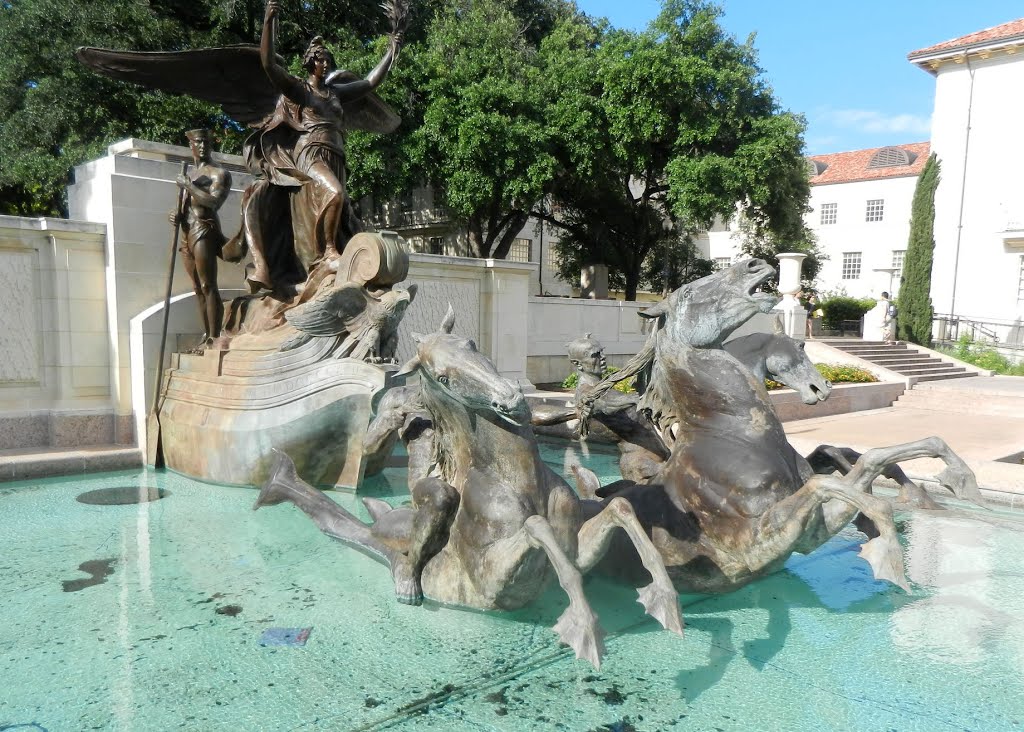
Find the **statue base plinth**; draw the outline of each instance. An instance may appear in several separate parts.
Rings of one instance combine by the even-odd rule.
[[[202,355],[175,354],[165,376],[166,394],[160,409],[161,444],[166,465],[173,470],[204,481],[241,485],[258,485],[267,479],[274,447],[287,453],[295,462],[299,475],[311,485],[356,489],[364,473],[363,441],[372,413],[372,400],[384,389],[396,367],[372,365],[351,359],[335,359],[328,356],[333,339],[315,339],[294,350],[278,353],[276,343],[254,343],[248,348],[236,341],[229,351],[209,350]]]

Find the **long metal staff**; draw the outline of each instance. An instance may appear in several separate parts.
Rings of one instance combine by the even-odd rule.
[[[181,226],[180,217],[184,215],[187,192],[183,187],[179,192],[176,209],[177,217],[173,231],[164,303],[162,328],[151,411],[147,420],[147,464],[157,468],[163,467],[163,454],[161,449],[159,413],[166,339],[169,319],[169,310],[172,293],[174,272]],[[181,175],[187,175],[188,161],[183,161],[181,168]]]

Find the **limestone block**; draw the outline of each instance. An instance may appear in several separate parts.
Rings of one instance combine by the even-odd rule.
[[[41,364],[39,358],[39,325],[35,265],[37,254],[32,250],[22,250],[0,249],[0,355],[0,382],[34,382],[39,380]]]

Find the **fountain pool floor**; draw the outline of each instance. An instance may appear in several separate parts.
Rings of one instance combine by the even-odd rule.
[[[171,473],[133,471],[0,485],[0,730],[410,730],[751,731],[1024,731],[1024,515],[1001,511],[951,510],[900,514],[912,594],[873,580],[856,550],[863,536],[849,529],[810,556],[794,556],[782,571],[730,596],[681,596],[687,635],[678,639],[644,616],[632,590],[595,576],[587,580],[586,591],[609,636],[601,671],[575,659],[550,630],[567,601],[555,587],[533,606],[515,613],[480,613],[439,606],[408,607],[395,603],[389,573],[381,564],[324,536],[291,505],[251,512],[255,490],[202,484]],[[404,500],[403,470],[389,469],[368,484],[366,493],[398,503]],[[271,627],[313,628],[304,647],[263,647],[259,638]],[[546,446],[545,457],[559,470],[580,458],[573,446]],[[611,456],[592,453],[581,458],[607,482],[617,477]],[[143,503],[126,503],[123,493],[92,494],[86,504],[75,499],[83,493],[128,486],[142,488]],[[334,493],[335,500],[366,517],[354,496]]]

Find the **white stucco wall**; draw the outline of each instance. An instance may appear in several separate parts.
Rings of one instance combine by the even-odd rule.
[[[878,296],[882,290],[898,291],[898,276],[890,280],[889,274],[873,270],[892,267],[894,251],[907,250],[912,198],[918,177],[914,176],[812,186],[810,203],[812,210],[805,219],[817,237],[819,246],[828,258],[824,261],[818,277],[819,288],[826,291],[842,288],[851,296],[860,297]],[[861,252],[861,276],[855,279],[842,279],[843,255],[848,252]],[[882,221],[866,222],[866,208],[868,200],[882,200],[884,207]],[[836,224],[821,224],[822,204],[836,203]]]
[[[1016,53],[983,59],[973,54],[961,63],[943,63],[937,71],[931,147],[941,160],[941,180],[936,194],[935,249],[932,283],[932,300],[935,311],[982,319],[1012,320],[1024,316],[1024,302],[1017,301],[1021,256],[1024,252],[1024,182],[1019,174],[1024,165],[1024,139],[1021,134],[1021,120],[1024,115],[1024,99],[1016,92],[1024,83],[1024,57]]]

